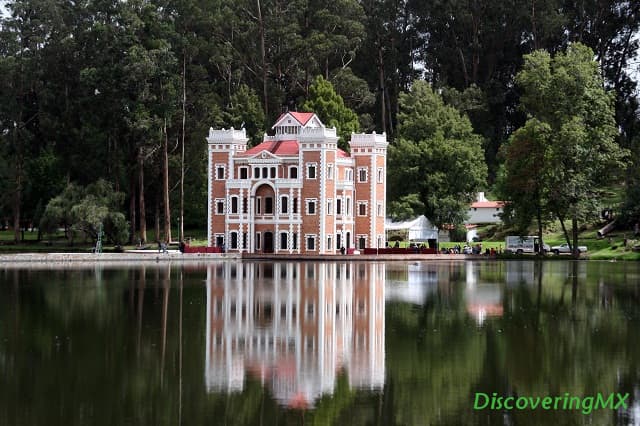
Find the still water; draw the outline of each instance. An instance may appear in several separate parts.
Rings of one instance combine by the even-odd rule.
[[[487,262],[335,263],[250,263],[162,264],[60,268],[0,267],[0,425],[299,425],[303,424],[402,425],[532,425],[547,424],[640,425],[640,265],[636,263],[491,261]],[[615,409],[597,409],[586,415],[575,409],[528,410],[473,409],[478,393],[508,397],[579,397],[629,393],[625,403]]]

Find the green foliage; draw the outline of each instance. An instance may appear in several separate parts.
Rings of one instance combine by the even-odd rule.
[[[250,139],[250,144],[255,145],[262,142],[263,134],[265,130],[265,117],[263,109],[259,99],[255,92],[243,83],[231,97],[229,106],[223,113],[223,120],[227,128],[233,127],[237,129],[244,127],[247,129],[247,135]]]
[[[0,208],[4,217],[18,216],[22,224],[37,221],[42,208],[68,181],[86,185],[100,178],[109,180],[135,202],[127,205],[130,211],[142,195],[152,204],[161,189],[159,143],[169,140],[174,158],[182,151],[182,119],[185,123],[186,221],[204,227],[206,174],[203,170],[206,147],[202,141],[209,127],[246,126],[253,143],[260,141],[262,130],[287,106],[293,110],[312,94],[311,80],[318,74],[331,81],[347,107],[358,115],[338,114],[320,119],[339,128],[343,148],[352,130],[385,131],[392,141],[403,124],[399,112],[400,95],[422,78],[441,89],[445,102],[467,114],[476,133],[484,138],[484,153],[492,183],[499,166],[498,149],[526,120],[513,84],[517,71],[522,68],[523,55],[541,47],[554,53],[579,40],[594,50],[603,73],[605,86],[615,90],[615,117],[621,145],[633,150],[640,132],[636,84],[629,74],[639,44],[640,3],[621,0],[606,2],[535,2],[472,2],[445,0],[436,3],[387,0],[289,1],[261,0],[160,2],[156,0],[55,2],[50,0],[12,0],[0,20],[0,185],[5,189],[0,195]],[[636,161],[630,163],[627,183],[631,194],[637,192]],[[139,172],[136,159],[143,152],[144,188],[135,185]],[[636,217],[634,196],[627,203],[628,214]],[[175,206],[179,191],[171,192],[171,204]],[[172,174],[169,186],[174,187],[179,174]],[[570,73],[562,84],[575,84]],[[129,218],[140,217],[137,211],[126,212]],[[525,102],[534,101],[530,94],[525,94]]]
[[[309,89],[309,97],[306,102],[301,106],[303,110],[316,113],[327,127],[336,127],[337,133],[340,138],[339,144],[341,148],[347,150],[348,148],[347,142],[350,138],[351,133],[357,132],[359,128],[359,123],[357,115],[350,109],[344,105],[344,101],[341,96],[336,93],[331,82],[325,80],[322,76],[318,76]]]
[[[487,171],[482,152],[482,139],[474,133],[469,120],[452,107],[445,105],[441,97],[433,91],[427,82],[416,82],[409,93],[401,94],[400,102],[398,138],[394,144],[390,146],[388,164],[390,171],[387,194],[391,215],[400,218],[424,214],[438,227],[447,224],[461,224],[465,218],[469,203],[474,199],[475,194],[485,183]]]
[[[128,224],[124,215],[120,210],[124,199],[124,194],[114,190],[112,185],[104,180],[99,180],[85,188],[70,183],[60,195],[53,198],[47,205],[39,226],[46,234],[53,234],[59,227],[63,227],[68,233],[69,240],[73,243],[73,233],[79,233],[96,241],[101,226],[109,242],[118,245],[122,244],[128,239]]]
[[[593,58],[593,52],[586,46],[577,43],[552,58],[548,53],[541,51],[526,56],[524,68],[517,76],[517,82],[524,92],[521,98],[522,106],[531,117],[524,128],[515,133],[508,151],[507,173],[506,180],[515,179],[517,182],[508,182],[506,194],[512,201],[520,203],[526,196],[526,190],[532,190],[537,207],[549,209],[560,219],[571,218],[575,245],[577,241],[577,223],[592,218],[597,212],[599,189],[615,177],[628,153],[616,143],[616,133],[612,93],[605,91],[598,65]],[[540,171],[532,177],[518,176],[518,158]]]
[[[553,172],[553,166],[550,162],[550,147],[551,129],[549,125],[534,118],[529,120],[524,126],[516,131],[510,139],[509,144],[503,147],[504,155],[504,167],[498,175],[497,184],[501,199],[511,201],[505,205],[503,220],[508,225],[515,225],[517,234],[525,235],[527,229],[537,217],[548,219],[551,212],[547,208],[549,197],[549,188],[545,186],[548,174]]]

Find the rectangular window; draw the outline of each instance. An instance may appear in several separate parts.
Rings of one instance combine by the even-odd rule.
[[[259,179],[260,177],[260,170],[257,166],[255,169],[254,167],[254,179]]]
[[[292,249],[297,249],[297,234],[295,233],[293,234],[292,235]]]
[[[257,197],[255,200],[256,210],[256,214],[261,214],[261,198]]]
[[[268,169],[267,167],[263,167],[262,170],[262,175],[261,175],[263,179],[269,178],[268,177]]]
[[[246,167],[242,167],[241,169],[240,167],[240,179],[248,179],[248,171]]]
[[[308,215],[312,215],[316,214],[315,209],[315,200],[308,200],[307,203],[307,213]]]
[[[281,198],[281,212],[284,214],[288,213],[288,197],[284,196],[282,197]]]
[[[366,216],[367,212],[367,206],[365,203],[361,202],[359,203],[358,204],[358,215],[361,216]]]
[[[316,168],[315,164],[313,165],[308,165],[307,168],[307,178],[310,179],[315,179],[316,177]]]
[[[234,197],[231,198],[231,213],[233,214],[237,214],[238,212],[238,198],[234,196]]]
[[[231,249],[237,249],[238,247],[238,235],[236,232],[232,232],[231,235]]]
[[[221,180],[225,179],[224,178],[224,175],[225,169],[223,166],[217,166],[216,169],[216,179]]]
[[[367,169],[365,168],[359,168],[358,171],[358,181],[361,182],[366,182],[367,180]]]
[[[216,199],[216,213],[219,214],[224,214],[224,200],[220,199]]]
[[[333,203],[331,199],[330,199],[328,200],[327,201],[327,209],[326,214],[328,215],[332,215],[333,213]]]
[[[248,236],[246,232],[245,231],[242,235],[242,248],[244,249],[248,248],[247,247]]]
[[[266,197],[265,200],[265,214],[273,214],[273,201],[272,197]]]
[[[255,240],[255,246],[256,250],[259,250],[261,247],[261,235],[260,233],[256,233]]]
[[[315,251],[315,237],[313,236],[308,236],[307,239],[307,250],[313,251],[314,249]]]
[[[327,238],[327,249],[330,250],[332,249],[332,238],[333,237],[329,236]]]
[[[243,197],[242,210],[244,214],[248,213],[248,199],[247,197]]]
[[[298,171],[297,167],[291,167],[289,170],[289,178],[292,179],[296,179],[298,178],[298,174],[297,171]]]
[[[384,216],[383,211],[383,207],[382,203],[378,203],[377,206],[377,216],[380,217]]]
[[[287,249],[288,237],[287,233],[284,233],[284,232],[280,234],[280,249]]]
[[[341,200],[339,197],[336,201],[336,215],[341,215]]]
[[[276,169],[275,167],[271,167],[270,170],[270,177],[273,179],[277,178],[276,177]]]
[[[333,179],[333,165],[328,165],[327,168],[327,179]]]
[[[379,183],[383,183],[384,175],[383,168],[378,168],[377,171],[377,182]]]
[[[298,212],[298,200],[297,198],[293,198],[292,209],[294,214],[297,214]]]

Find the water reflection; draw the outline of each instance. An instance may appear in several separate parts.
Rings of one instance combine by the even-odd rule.
[[[239,265],[228,264],[207,268],[205,381],[209,391],[241,392],[244,388],[246,374],[250,374],[264,385],[268,385],[275,399],[285,406],[296,408],[311,408],[323,394],[332,394],[336,385],[336,375],[343,370],[347,370],[350,388],[380,389],[384,386],[385,366],[385,264],[321,263],[244,263]]]
[[[155,264],[52,269],[0,267],[0,425],[233,424],[476,425],[501,424],[536,425],[640,425],[640,264],[595,262],[487,262],[297,263],[220,263],[203,264]],[[577,411],[480,411],[472,409],[474,392],[496,392],[502,395],[589,395],[614,392],[630,393],[627,410],[600,410],[587,416]]]

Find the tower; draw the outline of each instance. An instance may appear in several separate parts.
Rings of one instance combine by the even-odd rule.
[[[246,151],[248,139],[244,128],[240,130],[230,129],[215,130],[211,127],[207,138],[208,146],[208,219],[207,234],[208,246],[222,246],[226,240],[225,236],[228,232],[220,232],[226,229],[227,216],[232,207],[227,205],[230,200],[226,184],[227,180],[232,180],[236,178],[232,160],[235,155]],[[214,213],[224,213],[224,215],[214,215]]]
[[[355,177],[355,189],[356,199],[354,203],[355,231],[356,248],[362,249],[366,247],[379,248],[385,246],[385,239],[384,224],[386,208],[386,155],[388,143],[384,132],[380,135],[375,133],[369,134],[352,134],[350,143],[351,149],[351,155],[354,159]]]

